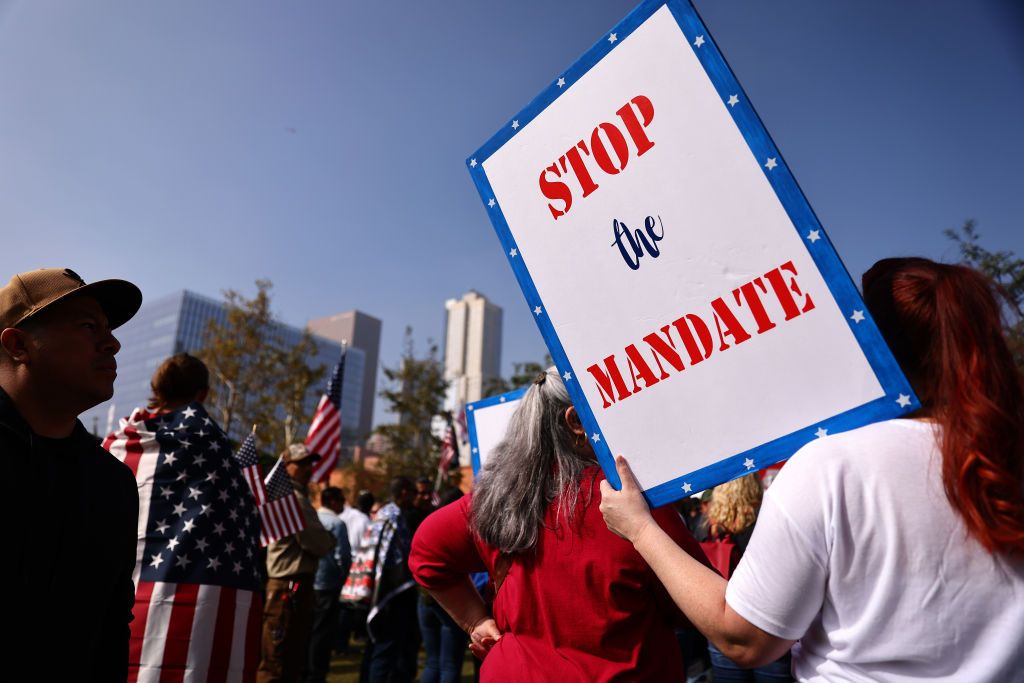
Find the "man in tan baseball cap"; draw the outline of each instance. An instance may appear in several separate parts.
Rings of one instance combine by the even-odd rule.
[[[133,606],[139,506],[136,481],[131,469],[101,448],[77,418],[81,412],[112,397],[116,369],[115,355],[121,347],[111,331],[132,317],[141,305],[142,295],[135,285],[117,279],[86,284],[72,269],[39,269],[16,275],[0,291],[0,454],[6,487],[0,499],[0,520],[6,551],[0,570],[0,580],[8,589],[2,604],[12,626],[0,649],[7,661],[38,662],[34,678],[53,680],[125,680],[128,673],[129,624]],[[61,657],[54,658],[42,634],[50,631],[55,620],[75,636],[62,644]]]

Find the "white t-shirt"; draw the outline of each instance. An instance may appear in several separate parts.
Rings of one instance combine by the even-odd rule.
[[[353,553],[360,547],[362,538],[365,531],[371,521],[368,515],[353,507],[346,505],[339,516],[346,525],[351,548]]]
[[[783,467],[766,494],[752,539],[727,588],[726,601],[737,613],[766,632],[787,639],[801,640],[793,649],[794,675],[801,681],[944,681],[960,683],[1024,681],[1024,561],[988,554],[968,532],[945,497],[934,425],[906,419],[888,421],[817,440],[804,447]]]

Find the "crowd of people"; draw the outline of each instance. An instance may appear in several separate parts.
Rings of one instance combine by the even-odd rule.
[[[254,503],[238,497],[243,466],[224,455],[199,472],[181,474],[196,512],[188,520],[168,478],[175,460],[189,456],[192,429],[216,452],[226,440],[202,409],[209,381],[199,360],[180,354],[159,368],[153,379],[153,403],[134,412],[100,447],[76,416],[111,396],[119,344],[111,332],[139,310],[141,292],[120,279],[87,284],[70,269],[45,269],[16,275],[0,292],[0,441],[8,483],[1,516],[12,545],[2,571],[17,626],[1,642],[14,680],[143,681],[140,672],[166,668],[205,681],[218,666],[246,681],[325,681],[332,653],[352,653],[353,641],[363,641],[362,682],[459,681],[466,647],[476,655],[481,681],[683,681],[705,657],[713,681],[1024,681],[1024,401],[1021,379],[1002,333],[1000,308],[990,281],[969,268],[907,257],[880,261],[863,278],[864,302],[923,405],[911,415],[818,439],[796,452],[766,489],[754,474],[722,485],[700,498],[651,511],[625,457],[616,458],[621,490],[610,487],[556,369],[535,378],[468,495],[450,490],[437,501],[431,480],[397,477],[383,502],[332,477],[325,487],[310,481],[318,454],[293,443],[280,456],[304,521],[302,530],[273,540],[261,557]],[[187,582],[195,556],[182,551],[205,522],[224,554],[203,556],[212,584],[261,596],[229,595],[242,622],[260,620],[238,651],[257,656],[258,668],[206,651],[210,663],[201,666],[187,644],[181,663],[169,663],[177,644],[153,624],[188,592],[160,602],[161,581]],[[192,624],[193,638],[234,632],[216,615],[216,624]],[[168,654],[162,664],[145,644],[157,637]],[[63,637],[59,658],[52,655],[56,614]],[[160,462],[146,466],[146,439],[151,439]],[[177,512],[157,520],[159,506],[173,503]],[[200,615],[202,593],[189,608]],[[210,486],[190,485],[201,473]],[[52,504],[38,505],[40,490]]]

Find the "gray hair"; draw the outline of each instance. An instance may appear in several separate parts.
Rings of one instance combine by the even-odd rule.
[[[470,525],[481,540],[507,554],[521,553],[534,549],[549,505],[557,498],[556,522],[571,523],[579,492],[579,482],[584,468],[595,464],[592,453],[577,446],[565,418],[566,410],[573,406],[556,367],[540,375],[524,396],[510,421],[505,437],[487,458],[473,493]]]

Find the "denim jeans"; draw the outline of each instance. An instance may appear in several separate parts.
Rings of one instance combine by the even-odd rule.
[[[418,617],[422,639],[426,652],[426,662],[419,683],[460,683],[462,666],[469,638],[440,605],[430,600],[426,601],[421,595],[418,607]]]
[[[740,667],[720,652],[714,645],[709,642],[708,647],[712,667],[714,683],[789,683],[793,681],[791,673],[791,654],[787,653],[782,657],[772,663],[752,669],[744,669]]]

